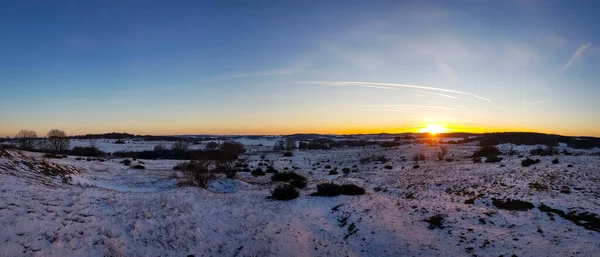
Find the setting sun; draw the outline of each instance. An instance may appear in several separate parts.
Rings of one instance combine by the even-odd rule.
[[[419,131],[421,133],[429,133],[432,135],[434,135],[440,133],[444,133],[448,130],[442,125],[438,124],[426,124],[424,128],[420,128]]]

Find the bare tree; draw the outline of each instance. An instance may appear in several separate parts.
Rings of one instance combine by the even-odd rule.
[[[440,146],[440,152],[437,153],[437,156],[439,160],[443,160],[448,151],[448,147],[446,146]]]
[[[19,147],[24,150],[31,150],[35,148],[35,141],[37,137],[37,136],[36,132],[24,129],[20,131],[19,131],[17,135],[16,136],[19,140]]]
[[[64,131],[57,129],[53,129],[48,132],[47,137],[48,137],[47,142],[47,146],[49,151],[59,152],[63,151],[68,150],[70,143],[70,141],[68,137],[67,139],[67,135]]]

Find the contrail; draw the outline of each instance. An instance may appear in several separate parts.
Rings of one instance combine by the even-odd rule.
[[[356,82],[352,81],[348,82],[342,82],[320,81],[309,81],[305,82],[297,82],[303,84],[317,84],[335,86],[351,86],[374,87],[387,87],[388,90],[394,87],[399,87],[420,89],[445,92],[459,94],[468,95],[485,101],[492,102],[491,100],[471,93],[456,90],[440,88],[426,86],[403,84],[382,83],[370,82]]]
[[[592,45],[590,41],[589,43],[580,46],[573,54],[569,60],[565,65],[562,70],[563,70],[563,72],[570,68],[576,60],[580,58],[581,54],[588,49]]]

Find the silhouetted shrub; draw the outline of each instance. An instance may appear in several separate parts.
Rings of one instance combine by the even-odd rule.
[[[330,171],[329,174],[330,175],[338,175],[339,174],[337,170],[335,169],[334,169]]]
[[[448,151],[448,146],[440,146],[440,152],[437,153],[437,156],[440,161],[443,160]]]
[[[558,158],[556,156],[556,158],[552,160],[552,164],[558,164],[559,162]]]
[[[273,166],[268,166],[265,172],[268,173],[278,173],[278,169],[277,171]]]
[[[267,174],[260,168],[258,168],[254,170],[250,173],[254,176],[263,176]]]
[[[325,196],[329,197],[341,195],[361,195],[365,193],[365,189],[352,184],[338,185],[331,183],[324,183],[317,185],[317,192],[310,195],[317,196]]]
[[[118,140],[113,143],[115,144],[125,144],[125,142],[121,140]]]
[[[292,157],[293,155],[293,153],[291,152],[286,152],[282,155],[285,157]]]
[[[481,157],[473,157],[472,159],[473,163],[481,163],[482,162]]]
[[[341,186],[342,188],[342,194],[345,195],[361,195],[365,194],[365,192],[364,188],[351,184],[345,184]]]
[[[491,145],[487,145],[481,147],[473,153],[472,157],[481,157],[496,156],[501,154],[500,150],[496,147]]]
[[[390,170],[394,167],[390,165],[385,165],[384,168],[386,169],[390,169]]]
[[[305,179],[304,177],[294,172],[280,172],[282,173],[277,173],[272,176],[271,179],[272,181],[277,182],[288,182],[294,179]]]
[[[531,165],[536,164],[536,161],[529,158],[527,158],[521,161],[521,164],[523,167],[527,167]]]
[[[138,164],[131,167],[133,169],[145,169],[145,166]]]
[[[341,186],[331,183],[325,183],[317,185],[317,192],[310,195],[319,196],[329,196],[329,197],[333,196],[337,196],[342,194],[342,190],[343,190]]]
[[[426,158],[426,156],[422,153],[415,153],[412,158],[412,160],[416,162],[420,161],[424,161]]]
[[[532,155],[549,156],[554,155],[559,153],[557,149],[555,149],[551,146],[548,147],[544,149],[540,147],[535,148],[537,149],[532,149],[530,152],[531,156]]]
[[[511,210],[520,211],[526,211],[534,208],[534,206],[532,203],[519,200],[515,200],[509,199],[504,200],[500,199],[492,198],[492,204],[498,208],[499,209]]]
[[[79,156],[93,157],[104,156],[107,154],[95,147],[75,147],[71,150],[66,152],[72,155]]]
[[[344,174],[349,174],[351,170],[349,169],[351,168],[343,168],[342,171]]]
[[[421,166],[418,165],[415,165],[414,164],[413,169],[417,169]]]
[[[297,198],[299,195],[299,193],[294,186],[288,185],[279,185],[273,190],[271,198],[273,199],[287,201],[287,200],[291,200]]]
[[[186,180],[182,182],[178,182],[178,186],[196,186],[206,188],[209,182],[217,177],[209,169],[209,162],[205,161],[194,160],[192,161],[184,162],[179,164],[174,167],[174,169],[183,171],[185,179]]]
[[[126,165],[124,166],[129,166],[131,164],[131,160],[127,159],[123,160],[119,163]]]
[[[232,141],[226,141],[221,144],[219,148],[226,158],[231,159],[237,159],[238,156],[246,151],[244,145],[238,142]]]
[[[380,146],[386,148],[398,146],[402,145],[401,142],[397,141],[385,141],[380,143]]]
[[[438,214],[427,218],[422,221],[424,221],[430,224],[429,225],[428,228],[432,230],[436,228],[442,229],[444,228],[442,223],[444,218],[444,216]]]
[[[217,160],[219,161],[215,161],[214,167],[212,171],[210,172],[216,173],[220,173],[225,174],[226,177],[231,179],[235,177],[237,170],[235,166],[236,165],[235,161],[231,160]]]
[[[360,159],[360,163],[363,164],[374,162],[379,162],[384,163],[390,160],[383,155],[373,155],[371,156],[364,157]]]

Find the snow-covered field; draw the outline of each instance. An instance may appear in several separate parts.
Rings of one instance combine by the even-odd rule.
[[[569,156],[559,155],[560,164],[551,164],[555,156],[539,157],[541,163],[521,168],[519,154],[527,156],[530,147],[502,145],[498,148],[505,152],[511,149],[518,151],[518,155],[506,156],[501,163],[473,163],[469,157],[478,148],[474,144],[450,145],[447,157],[455,161],[439,161],[435,156],[438,146],[406,145],[391,148],[369,147],[326,150],[294,151],[293,157],[284,157],[265,144],[242,156],[253,169],[257,167],[263,153],[279,171],[296,169],[298,173],[307,177],[309,182],[299,198],[289,201],[267,199],[276,184],[270,181],[271,174],[257,178],[246,172],[238,172],[236,179],[220,179],[211,183],[208,189],[176,186],[181,176],[171,168],[180,161],[162,160],[139,160],[132,163],[144,162],[146,170],[135,170],[121,164],[122,159],[108,159],[104,162],[80,160],[73,156],[63,159],[44,159],[40,153],[0,149],[0,256],[336,256],[597,256],[600,249],[600,232],[537,209],[542,204],[559,210],[600,214],[600,158],[591,151],[570,150],[576,154]],[[364,187],[367,194],[359,196],[318,197],[308,195],[316,190],[316,185],[324,182],[351,183]],[[501,210],[492,204],[492,198],[530,201],[536,208],[524,211]],[[360,163],[360,158],[372,155],[384,155],[391,160],[385,163]],[[425,219],[436,215],[443,216],[442,226],[431,229]],[[131,149],[152,149],[158,142],[127,143]],[[411,157],[416,153],[424,153],[427,160],[418,162],[418,169]],[[114,150],[112,142],[97,144],[103,150]],[[344,167],[357,171],[346,174],[340,172]],[[339,175],[328,175],[332,168],[338,168]],[[65,176],[54,175],[53,171],[70,174]]]

